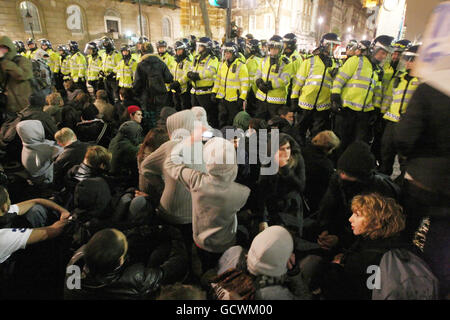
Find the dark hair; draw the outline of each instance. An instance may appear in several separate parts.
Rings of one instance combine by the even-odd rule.
[[[123,96],[124,100],[129,100],[133,98],[133,92],[132,88],[122,88],[119,90],[119,94]]]
[[[151,152],[155,151],[157,149],[164,143],[169,140],[168,134],[165,128],[154,128],[149,131],[145,137],[143,142],[138,152],[137,157],[138,163],[140,163],[143,159],[144,161],[145,149],[146,149]]]
[[[98,90],[96,94],[96,98],[102,100],[107,100],[108,97],[106,91],[104,90]]]
[[[284,106],[278,109],[278,115],[280,116],[284,116],[286,115],[290,112],[292,112],[289,107],[285,106]]]
[[[6,188],[2,186],[0,186],[0,209],[2,209],[3,205],[8,202],[7,201],[9,196],[8,192]]]
[[[120,257],[124,254],[125,248],[125,242],[123,239],[119,239],[115,229],[104,229],[97,232],[89,241],[86,245],[84,251],[84,258],[90,273],[99,275],[106,274],[115,270],[120,264]]]
[[[202,289],[192,285],[188,285],[180,283],[175,283],[177,284],[168,285],[161,288],[161,292],[157,300],[206,300],[206,292],[202,290]]]
[[[84,105],[81,116],[83,120],[94,120],[99,113],[99,112],[95,105],[91,103],[88,103]]]
[[[259,118],[253,118],[250,120],[249,127],[250,127],[255,130],[266,129],[268,128],[267,122],[263,119]]]

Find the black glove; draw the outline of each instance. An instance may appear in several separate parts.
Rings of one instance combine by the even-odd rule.
[[[193,81],[197,81],[200,80],[200,77],[198,73],[196,72],[189,71],[187,74],[187,77]]]
[[[262,91],[264,89],[262,89],[264,85],[264,81],[260,78],[256,80],[255,83],[258,88]]]
[[[242,112],[244,104],[244,100],[240,98],[239,98],[237,102],[238,102],[240,112],[241,110]]]
[[[115,80],[116,78],[116,74],[115,73],[111,73],[109,74],[105,77],[109,80]]]
[[[298,107],[299,99],[297,98],[295,99],[291,99],[291,110],[296,110]]]
[[[217,102],[216,94],[214,93],[212,93],[210,99],[212,103],[216,104]]]
[[[266,82],[265,83],[265,88],[267,91],[267,92],[273,89],[271,81],[270,80]]]
[[[100,78],[104,78],[105,77],[105,73],[103,71],[99,71],[99,74]]]
[[[342,111],[342,102],[340,94],[331,94],[331,111],[336,114],[340,114]]]
[[[181,86],[179,82],[177,81],[175,81],[171,83],[169,87],[171,89],[175,90],[176,92],[180,92],[181,90]]]
[[[378,108],[376,108],[372,111],[371,111],[368,119],[369,125],[374,125],[376,122],[381,112],[382,111]]]

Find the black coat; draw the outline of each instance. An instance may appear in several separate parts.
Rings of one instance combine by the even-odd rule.
[[[110,142],[111,138],[111,133],[110,126],[106,123],[99,119],[95,119],[95,120],[79,122],[74,129],[74,131],[80,141],[87,142],[100,145],[107,148]]]
[[[87,149],[89,145],[78,140],[63,148],[64,150],[57,158],[54,163],[54,183],[62,183],[64,178],[67,173],[73,166],[81,164],[84,158]]]

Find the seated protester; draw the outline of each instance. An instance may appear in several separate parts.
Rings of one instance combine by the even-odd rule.
[[[173,114],[177,113],[176,109],[175,109],[171,107],[163,107],[161,110],[159,119],[158,120],[156,126],[159,128],[163,128],[167,133],[166,121],[167,123],[167,118]]]
[[[110,129],[107,123],[97,117],[99,113],[97,108],[92,104],[89,103],[84,106],[81,116],[81,121],[76,124],[74,131],[80,141],[95,144],[101,145],[107,147],[110,141]]]
[[[114,120],[114,115],[115,111],[114,106],[109,103],[107,94],[105,90],[98,90],[96,94],[96,99],[94,103],[95,106],[98,110],[100,114],[99,113],[99,118],[103,120],[108,123],[112,123]]]
[[[283,126],[282,124],[283,130],[280,129],[281,132],[288,134],[292,137],[299,143],[301,147],[303,147],[305,143],[300,137],[298,128],[295,124],[294,112],[290,110],[290,108],[286,106],[282,106],[284,107],[279,108],[278,113],[279,116],[282,120]]]
[[[57,132],[56,131],[55,137],[56,143],[65,149],[56,159],[54,163],[54,183],[60,185],[64,182],[64,178],[69,170],[74,166],[81,164],[85,156],[89,144],[77,140],[77,137],[73,131],[69,128],[63,128]]]
[[[134,121],[140,125],[142,123],[143,115],[142,111],[139,106],[134,105],[127,107],[127,112],[129,119],[126,121]],[[142,141],[142,136],[141,138],[141,143]]]
[[[69,262],[68,267],[75,265],[81,268],[82,272],[81,281],[81,289],[73,290],[67,285],[71,281],[65,281],[64,296],[65,300],[92,299],[155,299],[161,286],[174,283],[178,281],[182,281],[186,274],[187,257],[184,244],[178,230],[170,227],[154,226],[140,239],[136,239],[135,244],[123,233],[116,229],[104,229],[96,233],[88,242],[77,251]]]
[[[302,231],[301,227],[303,216],[303,203],[301,198],[305,187],[305,167],[303,158],[298,145],[293,138],[286,134],[279,133],[279,149],[275,152],[270,152],[271,145],[269,137],[268,146],[269,154],[273,154],[272,163],[277,166],[277,170],[276,174],[268,175],[260,175],[257,187],[258,199],[262,199],[258,204],[258,212],[260,219],[260,223],[259,227],[262,231],[270,225],[281,225],[300,236]]]
[[[293,254],[294,246],[294,242],[292,237],[286,229],[280,226],[272,226],[259,233],[253,240],[251,246],[248,252],[243,248],[239,246],[232,247],[226,251],[220,259],[218,266],[218,276],[213,280],[211,285],[214,291],[214,295],[215,299],[224,300],[234,300],[238,299],[249,300],[291,300],[298,299],[290,289],[288,285],[288,266]]]
[[[156,300],[206,300],[206,292],[197,286],[179,283],[174,284],[161,287],[161,291],[160,294]]]
[[[58,92],[54,92],[49,95],[46,98],[47,105],[43,106],[43,111],[47,113],[52,117],[54,121],[57,126],[61,123],[62,119],[61,115],[62,111],[62,108],[61,108],[64,104],[63,98],[62,98],[60,93]]]
[[[0,229],[5,228],[20,228],[29,227],[36,228],[45,226],[58,219],[65,219],[69,217],[70,213],[64,208],[52,201],[39,198],[27,200],[16,204],[11,204],[11,203],[8,191],[2,186],[0,186]]]
[[[196,107],[192,107],[191,110],[193,112],[196,119],[196,120],[201,122],[204,127],[208,130],[212,130],[213,129],[209,124],[207,120],[207,115],[206,111],[203,107],[197,106]]]
[[[61,126],[64,127],[68,127],[74,130],[76,126],[81,120],[81,114],[84,107],[89,101],[89,96],[83,92],[81,90],[71,102],[62,107],[61,115],[62,119]]]
[[[372,299],[372,291],[367,285],[369,275],[367,271],[369,266],[379,266],[383,255],[391,249],[404,248],[410,248],[409,244],[401,240],[400,233],[405,227],[405,217],[402,211],[402,207],[393,199],[384,197],[376,193],[355,196],[351,202],[352,214],[349,219],[353,233],[358,240],[344,253],[337,254],[331,262],[322,262],[305,278],[311,277],[310,288],[321,295],[324,299],[339,300],[357,300],[361,299],[368,300]]]
[[[250,192],[248,188],[234,182],[236,178],[238,169],[235,149],[232,143],[222,138],[214,137],[205,144],[203,151],[203,158],[206,164],[206,173],[189,168],[183,162],[184,152],[190,152],[193,142],[201,140],[203,136],[197,132],[191,138],[187,138],[173,148],[170,156],[166,160],[164,165],[165,169],[172,178],[180,182],[190,191],[192,199],[192,220],[193,240],[197,247],[197,251],[202,264],[203,272],[215,267],[218,260],[223,252],[236,243],[237,218],[236,214],[245,204]]]
[[[115,116],[114,114],[115,122],[119,124],[120,124],[128,120],[128,115],[126,111],[129,106],[135,105],[139,105],[139,101],[134,98],[134,94],[132,88],[120,88],[119,91],[119,102],[118,102],[114,105],[115,111]]]
[[[249,129],[250,119],[251,121],[251,116],[245,111],[239,111],[241,112],[237,113],[233,121],[233,126],[241,129],[245,132]]]
[[[143,142],[140,146],[137,156],[137,163],[139,168],[144,159],[149,155],[156,150],[163,144],[169,140],[169,137],[165,128],[158,128],[158,127],[150,130],[145,137]]]
[[[335,135],[333,131],[322,131],[315,136],[310,143],[307,143],[306,147],[302,149],[302,153],[305,163],[306,185],[304,194],[309,208],[310,213],[317,211],[321,200],[327,189],[331,177],[335,171],[333,163],[328,157],[340,144],[339,138]]]
[[[45,137],[44,129],[41,122],[37,120],[26,120],[18,123],[16,128],[23,145],[21,158],[22,164],[29,175],[33,184],[38,185],[42,185],[51,184],[53,181],[53,163],[59,154],[64,150],[56,144],[55,141],[46,140]]]
[[[235,181],[246,186],[250,188],[256,184],[256,180],[254,181],[252,180],[251,171],[251,167],[249,163],[249,159],[247,150],[245,150],[243,144],[245,143],[244,138],[244,132],[233,126],[226,126],[221,129],[222,137],[233,143],[237,154],[238,164],[238,173]]]
[[[65,101],[66,104],[71,103],[79,93],[80,93],[84,92],[76,86],[72,79],[68,79],[70,80],[65,80],[63,84],[67,94],[67,101]]]
[[[356,141],[347,148],[338,160],[337,168],[337,172],[333,174],[329,182],[328,189],[320,202],[318,211],[313,214],[308,221],[308,226],[305,220],[305,237],[312,241],[318,240],[319,245],[324,249],[328,250],[338,245],[349,247],[355,240],[349,227],[347,221],[351,215],[350,199],[359,194],[376,192],[383,196],[398,199],[399,195],[399,188],[386,176],[381,175],[375,172],[375,158],[371,152],[369,146],[365,143],[361,141]]]
[[[127,121],[121,125],[117,134],[111,141],[108,150],[112,153],[111,168],[111,174],[117,177],[127,177],[131,181],[135,180],[137,185],[138,171],[136,159],[139,148],[139,144],[141,143],[142,129],[138,122],[134,121]]]

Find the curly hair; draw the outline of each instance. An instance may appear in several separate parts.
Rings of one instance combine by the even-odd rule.
[[[372,240],[382,238],[389,238],[402,231],[405,227],[405,216],[402,207],[392,198],[384,197],[377,193],[372,193],[364,195],[357,195],[352,200],[351,207],[352,211],[359,211],[366,219],[366,227],[363,236],[368,237]]]

